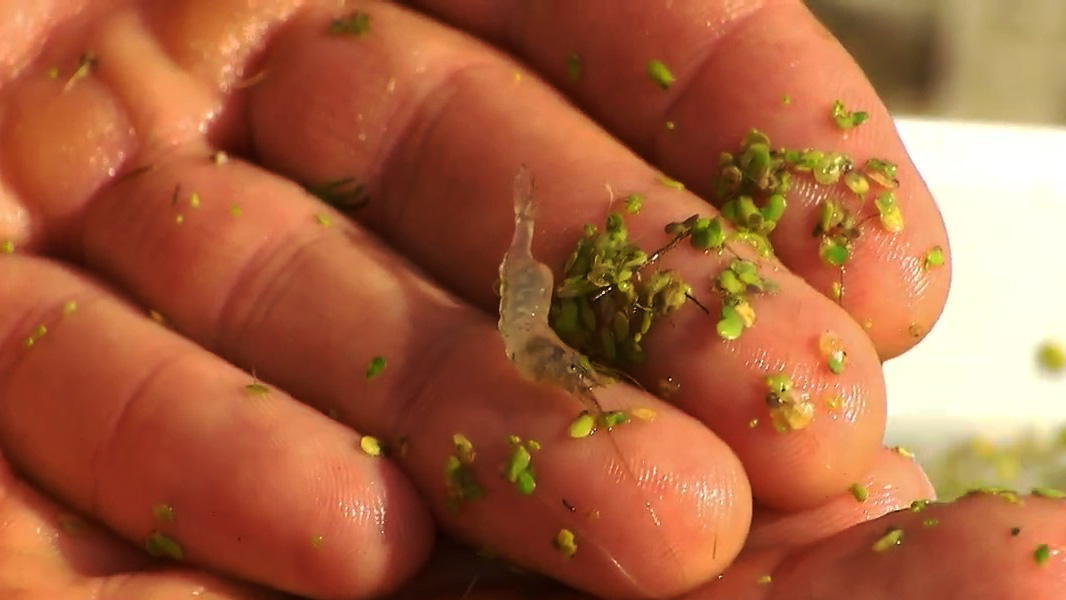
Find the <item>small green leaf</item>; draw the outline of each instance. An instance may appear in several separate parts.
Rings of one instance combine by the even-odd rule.
[[[850,486],[849,490],[854,498],[859,502],[865,502],[868,497],[868,491],[866,487],[860,484],[856,483]]]
[[[675,81],[675,77],[669,68],[660,60],[654,59],[647,62],[647,74],[652,81],[662,89],[668,89]]]
[[[575,53],[569,53],[566,58],[566,69],[568,78],[573,82],[577,82],[581,78],[583,69],[582,68],[582,64],[579,56]]]
[[[849,111],[845,106],[842,101],[836,100],[833,105],[831,115],[834,120],[841,129],[846,130],[860,125],[869,118],[868,112],[860,111]]]
[[[717,332],[723,339],[732,341],[740,337],[744,330],[744,321],[732,306],[726,305],[722,307],[722,316],[716,325]]]
[[[370,456],[375,457],[381,456],[383,449],[380,440],[372,436],[367,435],[363,435],[360,440],[360,447],[364,453]]]
[[[577,546],[573,532],[565,528],[559,530],[553,540],[553,545],[565,558],[571,558],[576,554]]]
[[[176,561],[180,561],[184,559],[184,553],[180,544],[175,540],[169,536],[159,531],[153,531],[145,541],[145,548],[150,556],[158,558],[164,558]]]
[[[585,410],[569,425],[569,435],[573,438],[583,438],[592,435],[595,430],[596,423],[594,417]]]
[[[897,527],[892,527],[887,530],[885,534],[875,542],[872,548],[875,552],[883,552],[902,544],[904,535],[904,531]]]
[[[1046,544],[1040,544],[1035,550],[1033,554],[1034,560],[1037,565],[1044,565],[1050,560],[1051,552],[1049,546]]]
[[[895,195],[891,192],[886,192],[879,195],[875,200],[875,205],[879,213],[881,223],[886,230],[892,232],[898,232],[903,230],[904,226],[903,216],[895,200]]]
[[[347,16],[336,19],[331,22],[329,28],[330,35],[346,35],[354,37],[364,37],[369,33],[370,27],[370,15],[361,11],[356,11]]]
[[[945,264],[945,257],[944,252],[941,246],[938,245],[931,248],[926,252],[924,264],[926,269],[941,267]]]
[[[517,489],[521,494],[529,496],[533,494],[537,485],[533,473],[527,470],[519,473],[514,483],[515,483]]]
[[[838,267],[843,265],[850,259],[850,251],[846,245],[835,239],[829,238],[824,238],[820,247],[820,254],[823,260],[830,265]]]
[[[371,359],[366,369],[365,375],[367,380],[372,380],[381,374],[386,367],[386,361],[385,357],[379,355]]]
[[[623,199],[627,213],[635,215],[639,213],[642,207],[644,198],[642,194],[632,194]]]

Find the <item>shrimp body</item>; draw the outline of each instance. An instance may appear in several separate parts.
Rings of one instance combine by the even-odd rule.
[[[511,245],[505,255],[500,267],[501,293],[499,329],[508,356],[522,375],[528,379],[561,387],[579,397],[590,408],[599,408],[590,390],[602,383],[587,358],[563,342],[551,328],[548,320],[553,288],[553,275],[549,267],[532,257],[532,242],[536,207],[532,191],[532,177],[524,166],[516,178],[514,192],[515,229]]]

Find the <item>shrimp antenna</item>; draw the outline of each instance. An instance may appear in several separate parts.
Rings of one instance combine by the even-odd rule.
[[[534,180],[533,176],[527,165],[522,164],[519,168],[518,172],[514,180],[513,187],[514,199],[516,214],[528,217],[532,217],[534,208],[533,200]]]

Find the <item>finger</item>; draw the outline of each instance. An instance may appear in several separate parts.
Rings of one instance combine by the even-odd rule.
[[[511,433],[545,441],[558,437],[574,414],[550,413],[526,427],[526,411],[543,407],[545,391],[521,383],[505,360],[490,320],[456,303],[385,252],[363,232],[344,225],[340,215],[319,209],[302,191],[241,164],[215,165],[206,159],[211,150],[202,140],[168,128],[175,112],[153,103],[163,97],[184,99],[189,111],[178,123],[199,122],[214,104],[162,59],[143,30],[120,19],[99,51],[98,63],[113,65],[71,110],[96,111],[100,106],[130,108],[122,118],[151,133],[146,140],[119,139],[103,149],[116,159],[131,156],[122,185],[88,196],[68,197],[44,186],[30,191],[46,216],[62,211],[66,219],[42,218],[41,238],[64,255],[82,258],[168,317],[179,331],[324,410],[392,442],[405,435],[413,441],[407,468],[441,516],[473,542],[505,549],[516,560],[586,587],[616,594],[680,593],[720,571],[739,550],[750,519],[750,491],[732,452],[696,422],[663,405],[656,427],[639,430],[625,448],[650,446],[664,437],[644,464],[620,457],[612,442],[594,440],[595,450],[546,449],[539,459],[544,505],[527,503],[497,476]],[[483,447],[478,468],[490,499],[483,514],[452,515],[442,470],[455,433],[465,434]],[[48,128],[56,88],[29,83],[12,94],[26,114],[23,121],[61,138],[64,131]],[[164,71],[154,94],[138,95],[122,84],[122,64],[140,74]],[[576,561],[567,561],[549,543],[561,528],[573,529],[585,549]],[[216,13],[216,5],[191,5],[183,19],[152,21],[154,27],[188,27]],[[364,373],[371,356],[388,356],[386,373],[370,383]],[[22,172],[34,165],[15,164],[15,178],[47,186],[47,178]],[[651,404],[640,394],[621,392],[623,406]],[[644,472],[655,468],[655,476],[619,480],[617,472]],[[581,505],[583,512],[574,517],[561,503],[563,497]],[[611,524],[640,515],[634,527],[622,530]],[[16,142],[36,145],[41,138],[23,132]],[[249,30],[266,31],[270,26],[252,22]],[[675,492],[658,492],[666,481]],[[501,395],[519,404],[502,404]]]
[[[897,162],[901,186],[895,197],[905,216],[906,229],[895,236],[868,222],[846,268],[844,306],[860,322],[870,321],[869,334],[884,359],[902,353],[927,332],[943,308],[950,276],[947,269],[927,273],[922,267],[924,252],[937,245],[947,248],[943,224],[928,191],[902,146],[889,114],[853,60],[800,2],[786,0],[731,2],[716,0],[685,0],[666,9],[655,3],[635,3],[621,8],[610,2],[583,4],[580,10],[565,2],[459,3],[435,0],[415,0],[415,4],[516,51],[640,153],[708,198],[714,198],[711,180],[720,151],[734,151],[745,134],[753,127],[768,133],[775,146],[843,151],[860,163],[873,156]],[[772,237],[782,261],[827,296],[841,273],[819,259],[818,242],[810,233],[817,220],[817,204],[828,192],[843,199],[851,194],[839,186],[831,192],[807,183],[794,187],[787,212]],[[829,117],[834,99],[872,115],[868,123],[845,135]],[[677,81],[664,92],[647,74],[647,63],[655,58],[670,66]],[[575,78],[568,61],[580,61],[580,77]],[[869,200],[865,212],[874,212]]]
[[[0,455],[0,517],[4,524],[4,535],[0,537],[0,593],[4,598],[43,597],[54,599],[93,597],[102,600],[116,600],[129,597],[186,598],[193,596],[210,600],[275,597],[264,590],[255,590],[202,573],[157,568],[148,557],[91,522],[64,509],[15,477]],[[144,576],[133,574],[145,570]]]
[[[219,168],[201,157],[157,167],[102,194],[85,216],[86,260],[121,282],[145,303],[163,312],[174,327],[320,409],[408,451],[400,459],[444,522],[473,544],[488,545],[519,562],[588,589],[616,595],[681,592],[721,570],[741,547],[750,517],[750,491],[739,464],[727,447],[694,419],[647,394],[620,385],[604,391],[601,399],[607,407],[652,409],[655,421],[585,440],[571,440],[565,431],[582,407],[558,391],[524,382],[507,360],[493,320],[443,294],[367,235],[292,185],[234,160]],[[478,460],[471,466],[485,497],[456,512],[443,471],[455,433],[472,440]],[[510,435],[539,441],[535,497],[526,499],[498,474],[510,451]],[[586,550],[570,562],[552,547],[551,539],[563,528],[573,530]],[[202,199],[195,210],[181,199],[176,209],[169,202],[177,181]],[[381,375],[368,379],[365,366],[376,353],[387,359]],[[329,228],[316,221],[314,214],[333,215]],[[131,239],[127,232],[134,222],[144,235]],[[232,215],[231,203],[244,207],[239,217]],[[135,203],[134,198],[155,198],[159,201]],[[179,226],[174,214],[186,215]]]
[[[753,518],[752,530],[745,545],[745,551],[801,546],[830,536],[867,521],[876,519],[890,512],[908,508],[920,509],[925,501],[934,497],[934,491],[923,471],[914,460],[892,449],[883,450],[870,473],[853,484],[849,490],[819,507],[795,513],[789,513],[767,509],[757,509]]]
[[[306,181],[327,181],[355,175],[372,200],[355,214],[440,279],[488,311],[496,311],[493,281],[514,225],[510,186],[520,163],[528,164],[537,178],[538,218],[533,254],[550,265],[563,265],[585,223],[600,223],[608,207],[604,182],[621,194],[645,193],[645,211],[627,222],[632,237],[650,251],[668,240],[661,227],[706,208],[696,197],[657,185],[655,172],[579,115],[535,79],[514,80],[515,65],[472,42],[393,7],[368,4],[374,30],[357,40],[327,36],[328,16],[318,16],[290,29],[266,63],[267,78],[250,90],[249,106],[256,150],[269,164]],[[844,312],[771,261],[763,271],[781,287],[777,295],[754,298],[758,321],[737,342],[724,342],[715,331],[717,320],[688,305],[647,337],[648,362],[638,370],[642,382],[652,390],[661,378],[673,377],[681,386],[671,401],[709,425],[740,455],[759,500],[780,507],[814,506],[835,495],[867,470],[880,443],[884,421],[884,402],[879,360],[863,333]],[[779,436],[768,422],[766,375],[785,371],[810,397],[818,414],[808,429]],[[733,258],[729,253],[707,256],[682,246],[664,259],[663,265],[680,270],[702,300],[714,304],[711,280]],[[848,370],[839,377],[829,374],[818,347],[819,336],[827,331],[837,332],[849,354]],[[843,408],[831,413],[824,402],[840,393]],[[481,123],[491,135],[471,135],[470,123]]]
[[[4,350],[0,354],[0,439],[10,459],[45,487],[131,540],[148,543],[162,534],[177,542],[181,555],[193,562],[298,593],[326,597],[371,595],[392,589],[415,569],[428,552],[430,523],[408,481],[390,464],[359,451],[359,435],[276,391],[247,390],[252,378],[142,316],[87,281],[40,260],[10,256],[2,261],[0,332]]]
[[[1066,591],[1066,531],[1063,501],[1029,497],[1013,503],[1002,497],[979,496],[948,504],[933,504],[919,512],[905,510],[856,527],[811,546],[801,547],[786,554],[779,550],[762,551],[741,558],[722,579],[688,597],[701,600],[770,600],[796,597],[797,590],[808,596],[831,600],[861,597],[873,600],[902,598],[937,598],[944,597],[1004,599],[1058,598]],[[890,538],[884,538],[894,528],[903,532]],[[899,544],[892,543],[899,534]]]

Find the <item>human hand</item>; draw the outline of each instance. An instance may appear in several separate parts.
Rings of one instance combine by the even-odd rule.
[[[1020,507],[978,501],[936,510],[945,527],[914,534],[892,565],[865,551],[888,525],[877,522],[844,532],[805,556],[802,547],[931,493],[915,465],[879,447],[885,418],[880,361],[906,350],[935,320],[947,291],[949,271],[921,269],[923,252],[946,242],[938,215],[874,94],[841,51],[794,2],[744,7],[702,0],[664,11],[639,4],[612,8],[439,3],[434,9],[478,34],[513,47],[614,133],[605,133],[517,63],[431,21],[386,4],[242,7],[240,3],[96,3],[69,21],[48,13],[76,7],[25,3],[29,27],[8,23],[3,134],[6,229],[20,255],[5,258],[0,324],[10,345],[0,366],[0,440],[10,460],[32,481],[132,541],[160,528],[180,542],[189,563],[311,597],[353,597],[387,591],[410,577],[429,551],[432,531],[420,495],[449,532],[569,583],[602,595],[675,595],[702,585],[748,548],[727,577],[696,594],[781,593],[828,581],[824,597],[853,592],[852,576],[869,583],[953,551],[958,565],[990,557],[993,538],[959,536],[965,525],[1019,519],[1054,543],[1063,535],[1043,528],[1057,509],[1034,501]],[[632,236],[650,248],[665,240],[662,224],[713,210],[690,193],[665,188],[637,153],[707,196],[719,150],[731,148],[752,125],[769,133],[775,144],[843,149],[858,159],[874,155],[900,163],[898,200],[908,226],[895,235],[868,225],[848,265],[843,311],[824,296],[841,271],[821,264],[810,230],[822,188],[798,184],[773,239],[784,267],[772,274],[781,292],[753,300],[759,321],[734,343],[716,337],[715,321],[689,305],[648,334],[646,364],[634,374],[649,387],[665,375],[682,383],[669,404],[628,386],[611,386],[600,395],[607,408],[652,407],[657,419],[612,432],[625,458],[604,437],[569,441],[564,430],[577,409],[566,395],[521,380],[504,357],[495,328],[493,280],[512,228],[510,183],[520,162],[535,171],[541,208],[534,254],[550,265],[562,265],[584,223],[601,223],[611,190],[646,195],[643,212],[628,220]],[[818,398],[839,389],[843,406],[831,415],[820,401],[810,427],[781,435],[767,425],[764,377],[781,369]],[[442,471],[455,432],[474,441],[484,498],[451,512]],[[526,499],[498,475],[511,433],[539,441],[536,494]],[[351,223],[286,180],[316,183],[354,176],[370,199]],[[663,261],[700,287],[726,260],[681,247]],[[916,595],[989,588],[988,580],[943,574],[911,578]],[[828,374],[816,340],[826,330],[837,332],[849,354],[841,376]],[[1029,591],[1053,589],[1062,565],[1017,560],[1006,567],[1031,576]],[[827,118],[835,96],[873,116],[846,137]],[[361,454],[355,430],[410,447],[395,463]],[[359,9],[372,15],[366,36],[328,35],[330,20]],[[672,64],[678,81],[662,91],[642,73],[650,57]],[[564,526],[577,534],[578,554],[567,560],[549,542]],[[86,49],[98,59],[88,76],[67,83]],[[363,372],[373,355],[387,356],[388,368],[372,381]],[[174,506],[175,523],[160,523],[151,512],[158,502]],[[582,77],[567,84],[567,54],[581,56]],[[218,147],[248,160],[214,164],[209,158]],[[844,490],[855,482],[871,489],[861,504]],[[143,316],[147,307],[166,315],[170,332]],[[618,467],[621,459],[643,476],[638,485]],[[246,389],[253,371],[270,387]],[[25,348],[40,323],[48,332]],[[773,572],[770,589],[755,581]]]

